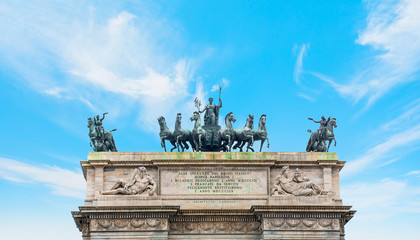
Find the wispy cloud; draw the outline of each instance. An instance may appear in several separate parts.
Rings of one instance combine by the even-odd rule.
[[[420,118],[420,100],[416,100],[409,104],[408,104],[402,109],[400,114],[393,119],[379,126],[374,132],[381,136],[379,139],[385,139],[377,143],[354,160],[350,161],[347,166],[343,169],[342,174],[343,177],[354,174],[375,163],[377,167],[383,167],[397,161],[405,154],[418,148],[412,146],[418,142],[420,142],[420,124],[417,123]]]
[[[302,93],[299,93],[297,94],[298,96],[313,102],[315,101],[315,99],[307,95]]]
[[[420,186],[410,186],[407,182],[394,180],[391,178],[385,178],[378,182],[362,182],[351,184],[346,184],[341,186],[341,193],[346,202],[354,206],[358,211],[357,217],[359,221],[383,221],[398,214],[415,213],[420,213],[420,209],[418,205],[420,202]]]
[[[420,170],[413,170],[415,171],[411,171],[406,174],[408,175],[419,175],[420,177]]]
[[[368,150],[363,154],[361,156],[350,162],[348,164],[342,171],[342,176],[345,177],[356,173],[373,164],[390,157],[397,157],[406,152],[400,152],[394,151],[399,148],[409,146],[420,141],[420,124],[418,124],[404,131],[395,134],[391,136],[385,141],[375,146]]]
[[[215,85],[212,86],[211,91],[212,92],[218,91],[219,89],[219,87],[225,88],[229,86],[230,82],[230,81],[225,78],[222,78],[221,83],[220,85],[215,84]]]
[[[420,68],[420,26],[420,1],[416,0],[402,0],[400,1],[366,1],[369,12],[367,20],[367,25],[365,29],[361,30],[357,43],[365,46],[369,46],[379,51],[374,60],[362,66],[351,81],[347,83],[339,83],[327,80],[333,88],[343,96],[352,98],[356,103],[365,98],[367,108],[378,99],[388,92],[394,87],[411,81],[418,80],[418,75]],[[325,78],[320,78],[325,81]]]
[[[29,184],[41,184],[51,189],[53,194],[83,199],[85,194],[85,188],[86,182],[85,182],[81,171],[72,171],[54,166],[42,165],[44,166],[35,166],[10,159],[4,158],[0,158],[0,177],[13,182]]]
[[[382,131],[389,131],[393,129],[399,129],[404,128],[411,124],[420,120],[420,99],[418,99],[407,106],[408,110],[407,110],[402,114],[396,118],[384,124],[380,127]]]
[[[300,84],[301,82],[301,75],[303,71],[303,58],[306,53],[307,49],[308,47],[309,49],[309,44],[303,44],[300,48],[295,65],[294,72],[294,79],[297,84]]]
[[[58,98],[81,102],[93,110],[101,110],[120,109],[121,105],[140,106],[139,126],[146,130],[156,130],[156,116],[175,114],[174,106],[181,107],[192,102],[194,90],[194,59],[180,54],[179,48],[183,47],[182,28],[177,23],[148,11],[146,5],[143,12],[135,15],[125,11],[112,15],[102,14],[100,6],[91,6],[83,1],[74,1],[61,4],[43,3],[41,9],[36,1],[31,1],[24,4],[19,4],[12,2],[4,3],[0,11],[0,29],[3,33],[0,39],[0,50],[3,54],[0,58],[7,58],[7,63],[28,82],[33,89],[47,95]],[[114,99],[104,102],[104,98]]]

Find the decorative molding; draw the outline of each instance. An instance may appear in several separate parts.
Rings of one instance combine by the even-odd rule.
[[[147,231],[168,230],[167,225],[168,219],[91,219],[90,231],[133,231],[131,230],[140,231]]]
[[[302,231],[309,230],[329,230],[340,231],[339,219],[320,218],[321,219],[309,218],[304,218],[300,219],[292,218],[267,218],[263,219],[264,225],[263,223],[264,230],[304,230]]]
[[[261,234],[261,223],[256,221],[254,222],[209,222],[205,221],[203,222],[170,222],[169,231],[170,234],[233,234],[231,233],[238,234]]]

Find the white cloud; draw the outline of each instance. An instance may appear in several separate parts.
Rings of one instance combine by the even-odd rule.
[[[350,97],[356,102],[366,98],[368,107],[379,98],[391,90],[395,86],[412,81],[417,80],[416,75],[420,69],[420,1],[416,0],[402,0],[397,2],[393,1],[366,1],[369,11],[366,28],[361,31],[356,42],[362,45],[372,47],[380,52],[373,61],[362,67],[350,83],[337,83],[332,81],[328,81],[334,89],[338,91],[342,96]]]
[[[415,171],[411,171],[406,174],[408,175],[420,175],[420,170],[413,170]]]
[[[315,101],[315,99],[307,95],[302,93],[299,93],[297,94],[298,96],[313,102]]]
[[[403,181],[399,181],[389,178],[385,178],[378,182],[366,182],[350,184],[343,184],[341,187],[342,198],[348,203],[358,210],[357,217],[358,221],[367,221],[372,220],[379,221],[383,221],[398,214],[411,212],[420,214],[420,208],[414,208],[415,205],[420,203],[420,186],[412,186]]]
[[[297,84],[300,84],[301,82],[301,75],[303,71],[303,58],[306,53],[307,49],[308,47],[309,49],[309,44],[303,44],[300,48],[297,59],[295,64],[294,73],[294,79]]]
[[[395,180],[389,177],[376,182],[372,181],[368,182],[361,182],[350,184],[342,184],[340,188],[342,197],[345,205],[352,205],[357,212],[354,217],[346,226],[346,239],[362,240],[379,239],[383,240],[402,239],[416,239],[419,233],[419,229],[415,227],[418,222],[406,221],[400,219],[410,219],[410,216],[414,216],[413,219],[418,217],[420,213],[420,187],[416,185],[415,186],[409,185],[407,181]]]
[[[230,81],[225,78],[222,78],[221,83],[220,85],[216,85],[218,84],[213,85],[210,91],[210,92],[214,92],[219,90],[219,87],[223,87],[221,88],[223,89],[229,86],[230,82]]]
[[[409,110],[405,110],[405,112],[393,120],[384,124],[380,127],[382,131],[389,131],[393,129],[400,129],[407,126],[408,125],[412,124],[413,122],[417,122],[420,118],[420,98],[407,106]]]
[[[0,177],[13,182],[31,184],[42,184],[51,189],[53,194],[83,199],[85,194],[85,187],[86,183],[81,171],[72,171],[54,166],[34,166],[14,160],[5,158],[0,158]]]
[[[62,93],[66,92],[66,89],[58,87],[51,87],[53,88],[48,88],[44,90],[44,93],[55,97],[60,98],[62,97]]]
[[[223,87],[225,88],[229,86],[230,82],[230,81],[225,78],[223,78],[222,81]]]
[[[43,8],[37,7],[39,3],[30,1],[22,4],[12,2],[4,3],[0,11],[0,31],[4,33],[0,39],[0,50],[10,63],[11,67],[25,79],[31,87],[40,92],[57,98],[80,101],[96,112],[107,111],[114,109],[129,110],[120,106],[140,106],[139,126],[145,130],[158,131],[156,119],[159,115],[172,115],[176,112],[175,108],[185,108],[187,104],[193,105],[194,81],[194,59],[179,53],[183,45],[181,37],[182,28],[175,22],[171,22],[165,18],[148,11],[146,6],[136,15],[123,11],[117,14],[103,17],[107,12],[98,7],[88,6],[84,1],[74,1],[60,4],[42,3]]]
[[[364,154],[348,163],[346,167],[342,171],[342,176],[345,177],[356,173],[377,162],[386,159],[390,157],[396,157],[393,155],[397,155],[397,157],[404,152],[400,153],[394,150],[399,148],[408,146],[417,142],[420,141],[420,124],[401,132],[395,134],[390,137],[385,141],[381,143],[366,151]]]

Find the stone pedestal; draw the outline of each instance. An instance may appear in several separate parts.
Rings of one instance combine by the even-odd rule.
[[[97,152],[89,154],[88,160],[81,163],[87,186],[87,193],[84,206],[79,207],[79,211],[72,212],[77,226],[86,240],[101,239],[332,239],[344,239],[344,226],[355,213],[350,206],[343,206],[339,190],[339,172],[344,165],[344,161],[339,161],[335,153],[313,153],[279,152],[252,153],[192,152],[177,153],[161,152],[122,152],[112,153]],[[106,191],[110,191],[117,181],[128,182],[138,167],[145,167],[147,171],[143,179],[148,179],[144,186],[149,185],[144,190],[131,195],[103,195]],[[291,179],[293,187],[299,190],[290,193],[275,190],[285,166],[292,172],[300,173],[301,177]],[[317,193],[313,193],[310,189],[316,189]]]

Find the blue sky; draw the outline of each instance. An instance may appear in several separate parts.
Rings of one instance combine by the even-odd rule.
[[[79,161],[85,160],[90,150],[86,118],[109,111],[104,124],[106,129],[118,128],[114,136],[119,151],[161,151],[158,135],[157,116],[165,115],[169,127],[173,128],[176,113],[181,112],[187,120],[194,109],[193,99],[197,96],[203,100],[210,96],[217,98],[217,91],[211,91],[215,85],[222,85],[222,117],[232,110],[236,118],[235,128],[242,128],[248,114],[267,114],[267,126],[271,145],[269,151],[304,151],[309,135],[305,130],[319,127],[306,118],[319,119],[321,115],[336,117],[338,126],[335,130],[337,146],[331,148],[347,163],[341,174],[341,190],[344,204],[353,206],[359,212],[346,226],[346,239],[417,239],[420,234],[418,223],[420,217],[420,94],[420,2],[416,0],[388,1],[169,1],[6,1],[0,2],[0,102],[2,131],[0,135],[0,184],[2,192],[0,199],[2,215],[0,222],[2,239],[80,239],[80,235],[73,222],[70,212],[83,204],[84,184]],[[191,128],[192,124],[184,119],[183,126]],[[27,230],[21,232],[22,223]]]

